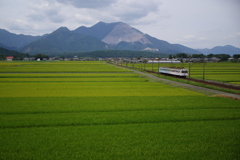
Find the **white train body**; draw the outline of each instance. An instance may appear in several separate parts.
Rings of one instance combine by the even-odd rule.
[[[159,70],[160,73],[174,75],[182,77],[184,77],[188,76],[188,69],[180,68],[176,68],[164,67],[160,67]]]

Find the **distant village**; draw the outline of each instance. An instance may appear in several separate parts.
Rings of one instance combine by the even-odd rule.
[[[77,56],[75,56],[72,58],[53,57],[45,58],[37,58],[37,59],[34,57],[25,57],[24,56],[23,61],[97,61],[111,61],[117,63],[183,63],[190,62],[194,63],[201,62],[220,62],[221,60],[221,59],[216,57],[206,58],[139,58],[141,57],[135,58],[81,58]],[[226,59],[228,60],[226,61],[233,61],[240,62],[240,58],[235,58],[231,57]],[[6,61],[13,61],[15,57],[11,56],[7,56],[9,57],[6,57]]]

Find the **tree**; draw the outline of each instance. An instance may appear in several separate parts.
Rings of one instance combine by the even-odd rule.
[[[233,57],[235,59],[239,59],[240,58],[240,54],[234,54]]]
[[[218,58],[222,60],[220,61],[227,61],[229,57],[230,59],[231,56],[227,54],[217,54],[214,56]]]
[[[42,58],[47,58],[48,60],[49,56],[47,55],[41,54],[37,54],[36,56],[35,54],[35,59],[41,58],[39,59],[42,60],[44,59]]]
[[[179,53],[175,56],[178,58],[187,58],[189,56],[185,53]]]
[[[210,53],[212,54],[208,54],[207,57],[208,58],[210,58],[214,57],[214,54]]]
[[[206,56],[202,54],[194,54],[193,53],[192,58],[204,58]]]

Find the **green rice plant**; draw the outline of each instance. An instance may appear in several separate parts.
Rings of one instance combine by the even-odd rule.
[[[84,82],[141,82],[148,81],[145,79],[141,79],[137,77],[135,78],[118,78],[114,77],[110,78],[109,77],[103,78],[97,78],[93,77],[91,78],[60,78],[62,79],[56,78],[8,78],[0,79],[0,82],[7,82],[11,83],[16,82],[21,82],[25,83],[32,82],[38,82],[42,83],[51,82]]]
[[[97,125],[104,125],[128,124],[151,123],[176,122],[206,121],[229,120],[240,120],[240,109],[220,109],[218,108],[214,109],[208,108],[210,109],[178,109],[170,110],[172,109],[160,110],[151,110],[135,111],[131,110],[119,111],[109,111],[105,112],[103,111],[97,112],[95,111],[91,112],[57,113],[45,113],[23,114],[9,114],[1,115],[1,120],[0,124],[1,128],[19,128],[42,127],[65,126],[74,126]]]
[[[240,82],[232,82],[230,83],[240,85]]]
[[[129,72],[129,71],[106,64],[103,62],[99,62],[95,61],[91,62],[64,62],[58,61],[60,62],[19,62],[9,63],[12,65],[5,65],[6,62],[0,62],[4,64],[2,66],[0,63],[0,73],[49,73],[59,73],[63,72],[70,73],[82,73],[91,72],[95,73],[100,72]]]
[[[139,77],[139,74],[135,74],[131,72],[127,72],[129,73],[53,73],[55,74],[51,73],[4,73],[0,74],[0,78],[107,78],[122,77],[126,78]]]
[[[0,97],[1,105],[1,109],[0,114],[18,114],[57,113],[65,113],[94,112],[94,111],[98,112],[127,111],[168,110],[174,110],[207,109],[239,109],[239,101],[232,100],[218,97],[209,97],[196,95],[194,96],[170,96],[164,95],[162,96],[109,96],[105,97],[101,96],[95,97],[89,96],[91,97]]]
[[[239,101],[220,97],[209,97],[196,92],[155,82],[150,82],[145,78],[137,74],[100,62],[24,62],[2,62],[0,66],[0,71],[5,73],[0,73],[0,113],[1,117],[0,126],[0,155],[1,159],[100,159],[206,159],[240,159],[239,150],[240,140],[239,132],[240,112]]]
[[[26,83],[22,82],[11,82],[13,83],[5,82],[1,82],[0,85],[1,89],[0,93],[0,97],[84,97],[95,96],[93,97],[100,96],[159,96],[163,95],[168,96],[176,96],[197,95],[201,95],[201,94],[179,88],[174,87],[170,87],[166,85],[152,82],[151,83],[145,82],[86,82],[46,82],[30,82]]]
[[[53,127],[22,128],[8,129],[0,130],[1,137],[5,137],[1,140],[0,151],[2,159],[89,159],[93,160],[98,159],[128,159],[132,160],[141,159],[212,159],[240,159],[239,151],[239,120],[228,120],[226,121],[207,121],[185,122],[148,123],[136,124],[101,125],[79,126]]]

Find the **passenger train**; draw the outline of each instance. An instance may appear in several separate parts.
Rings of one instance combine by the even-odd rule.
[[[184,77],[188,76],[188,69],[181,68],[175,67],[160,67],[159,70],[160,73],[165,74],[173,75],[177,76]]]

